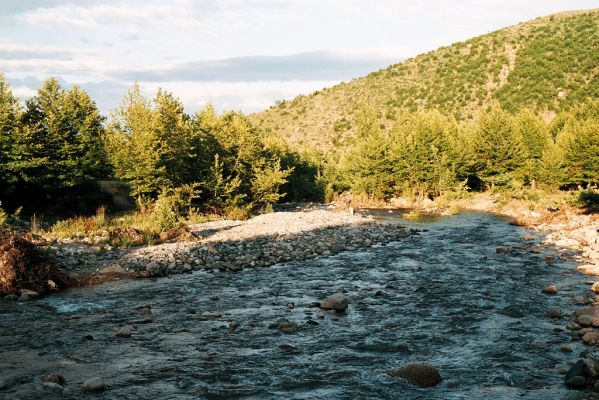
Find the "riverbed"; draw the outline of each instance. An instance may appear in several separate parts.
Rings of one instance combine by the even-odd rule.
[[[195,399],[199,398],[294,399],[510,399],[514,398],[535,399],[561,398],[567,392],[561,371],[568,369],[568,361],[585,348],[563,328],[573,307],[571,297],[583,291],[585,278],[569,261],[546,262],[557,250],[537,246],[543,235],[510,224],[508,219],[490,214],[469,212],[451,216],[438,216],[424,221],[395,218],[397,223],[421,233],[383,245],[264,268],[247,268],[235,274],[209,270],[157,278],[121,281],[72,289],[30,303],[0,302],[0,373],[8,384],[0,398],[86,398],[79,385],[90,377],[102,377],[107,388],[92,398]],[[390,377],[384,372],[414,361],[427,361],[439,369],[444,381],[434,388],[418,388],[398,377]],[[314,303],[333,293],[343,293],[351,300],[347,313],[326,312],[323,319]],[[63,375],[66,381],[62,394],[38,382],[41,377],[51,373]],[[297,332],[286,333],[275,327],[282,319],[297,324]],[[132,337],[117,337],[116,332],[126,324],[134,328]],[[560,291],[554,296],[542,294],[540,289],[555,283]],[[564,310],[564,318],[548,318],[547,311]],[[395,214],[373,216],[392,222]],[[574,353],[570,354],[559,351],[567,345]]]

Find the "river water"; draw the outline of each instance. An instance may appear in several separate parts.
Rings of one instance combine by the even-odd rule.
[[[211,399],[234,398],[259,399],[546,399],[561,398],[566,392],[560,371],[575,356],[558,351],[567,344],[577,353],[584,349],[562,329],[568,319],[550,319],[544,315],[550,310],[570,310],[574,306],[570,297],[584,290],[584,278],[567,262],[548,264],[545,259],[551,248],[537,254],[530,249],[541,237],[492,214],[465,213],[422,221],[396,220],[401,224],[423,230],[420,234],[383,246],[318,259],[231,274],[202,271],[163,278],[117,282],[69,290],[32,303],[0,303],[0,371],[9,383],[9,389],[0,392],[0,398],[36,398],[39,388],[34,382],[50,372],[65,376],[64,392],[55,398],[88,398],[79,391],[79,384],[89,377],[103,376],[108,387],[94,399]],[[389,377],[383,372],[412,361],[428,361],[438,368],[445,381],[435,388],[420,389],[397,377]],[[320,320],[312,303],[339,291],[352,299],[346,314],[328,313]],[[268,327],[282,318],[298,324],[298,332],[286,333]],[[115,337],[116,330],[130,324],[136,333],[130,338]],[[556,282],[560,294],[551,297],[540,293],[542,287]],[[135,307],[150,303],[152,314],[140,313]],[[511,253],[496,253],[496,247],[511,247]],[[281,350],[280,344],[291,344],[296,350]],[[229,330],[231,320],[239,323],[238,329]],[[53,398],[47,392],[37,398]]]

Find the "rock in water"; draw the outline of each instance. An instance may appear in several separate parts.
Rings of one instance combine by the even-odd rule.
[[[412,363],[404,365],[397,370],[393,370],[387,371],[387,374],[391,376],[399,376],[404,378],[413,384],[423,387],[432,387],[437,385],[443,380],[438,370],[430,364],[425,362],[420,362],[418,363]]]
[[[104,380],[100,377],[96,377],[86,380],[81,386],[81,390],[84,392],[97,392],[102,391],[104,390],[106,386]]]
[[[557,294],[558,291],[556,286],[554,285],[549,285],[549,286],[543,289],[542,292],[542,293],[549,294],[554,295],[552,294]]]
[[[321,301],[320,308],[327,309],[332,309],[340,311],[346,310],[348,306],[349,302],[348,298],[342,294],[338,293],[330,296]]]
[[[41,378],[42,383],[43,382],[49,382],[54,383],[60,385],[64,385],[65,381],[64,377],[62,375],[56,374],[51,374]]]
[[[579,389],[584,388],[588,386],[587,379],[581,376],[572,376],[574,377],[570,378],[566,381],[566,385],[573,388],[577,388]]]
[[[116,334],[116,336],[123,337],[131,337],[133,333],[133,328],[130,326],[126,325],[119,329],[119,330]]]
[[[286,321],[283,321],[278,324],[278,329],[283,332],[288,333],[293,333],[297,331],[298,329],[297,325],[295,323]]]

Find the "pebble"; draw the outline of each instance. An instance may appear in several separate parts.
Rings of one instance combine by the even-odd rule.
[[[94,377],[85,381],[81,386],[81,390],[84,392],[96,392],[103,391],[106,387],[106,385],[104,379],[100,377]]]
[[[127,325],[119,329],[119,330],[116,334],[116,336],[121,337],[131,337],[133,333],[133,329],[131,326]]]
[[[232,332],[236,330],[240,325],[240,323],[238,321],[234,320],[232,321],[230,321],[228,327],[229,332]]]
[[[425,362],[419,362],[417,363],[412,363],[401,366],[400,368],[386,371],[387,375],[394,377],[402,377],[414,384],[423,387],[432,387],[438,385],[443,380],[438,370],[430,364]]]
[[[41,380],[43,382],[50,382],[61,385],[64,385],[65,381],[64,377],[62,375],[56,374],[49,374],[49,375],[42,377]]]
[[[571,353],[573,351],[570,347],[566,346],[562,346],[561,348],[560,346],[560,351],[563,353]]]
[[[558,319],[563,317],[563,313],[559,310],[551,310],[546,312],[546,317],[553,319]]]
[[[588,332],[583,335],[582,338],[583,342],[587,344],[593,344],[591,345],[599,344],[599,332],[593,331],[592,332]]]
[[[575,376],[571,378],[570,378],[566,381],[566,385],[575,388],[583,388],[587,386],[587,379],[581,376]]]
[[[542,288],[542,293],[549,294],[554,295],[552,294],[557,294],[558,290],[556,286],[554,285],[550,285],[543,289]]]
[[[283,332],[288,333],[292,333],[297,332],[298,329],[297,324],[287,321],[283,321],[278,324],[278,329]]]
[[[320,302],[320,308],[327,309],[332,309],[342,311],[347,309],[349,301],[347,297],[343,294],[337,293],[329,296]]]

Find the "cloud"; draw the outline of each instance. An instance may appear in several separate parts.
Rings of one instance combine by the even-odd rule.
[[[140,85],[147,97],[154,96],[159,87],[165,88],[178,96],[185,105],[188,112],[193,113],[210,103],[214,105],[218,111],[231,110],[240,110],[244,112],[254,112],[269,108],[276,100],[290,99],[300,94],[307,94],[325,87],[333,86],[339,81],[319,80],[303,80],[281,81],[273,80],[269,81],[241,82],[200,82],[194,81],[140,83]]]
[[[114,78],[152,82],[161,81],[212,81],[231,82],[240,81],[249,82],[274,80],[278,81],[293,80],[341,80],[354,78],[385,67],[401,60],[378,54],[342,53],[328,52],[323,51],[281,56],[255,56],[182,63],[163,68],[152,68],[132,70],[122,73],[114,74]]]

